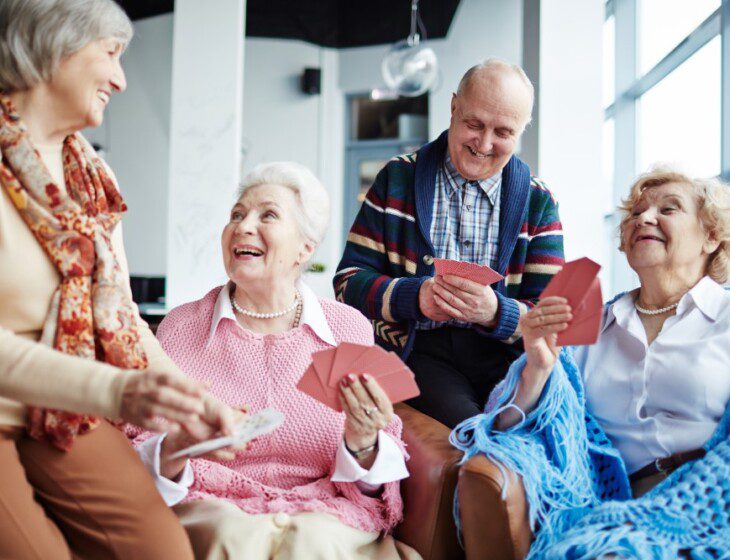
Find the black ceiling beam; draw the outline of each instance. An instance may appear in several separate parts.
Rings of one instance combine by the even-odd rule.
[[[290,0],[247,0],[246,37],[297,39],[326,47],[342,48],[394,43],[407,37],[410,30],[410,0]],[[446,37],[460,0],[419,0],[419,12],[429,39]],[[117,0],[133,20],[146,18],[170,12],[174,9],[174,0]]]

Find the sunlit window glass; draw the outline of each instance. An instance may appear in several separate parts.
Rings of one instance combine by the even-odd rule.
[[[607,107],[614,101],[615,63],[615,17],[611,16],[605,20],[603,28],[603,106]]]
[[[720,6],[720,0],[638,0],[639,10],[639,21],[640,73],[645,73],[649,70],[666,55]]]
[[[721,140],[721,41],[719,35],[701,49],[644,95],[640,100],[638,140],[639,152],[639,166],[642,171],[657,161],[676,163],[692,175],[705,177],[720,174]]]

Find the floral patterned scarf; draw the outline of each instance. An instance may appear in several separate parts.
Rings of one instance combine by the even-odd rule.
[[[41,341],[64,353],[105,362],[124,369],[143,369],[147,367],[147,359],[141,343],[132,303],[124,285],[129,281],[121,269],[112,249],[111,234],[126,208],[112,175],[87,142],[78,134],[68,135],[63,144],[64,177],[66,185],[57,185],[31,143],[25,128],[7,97],[0,96],[0,181],[23,219],[58,270],[62,278],[54,297],[44,328]],[[95,428],[101,421],[93,416],[62,411],[28,407],[28,432],[31,437],[47,441],[61,450],[70,450],[75,437]]]

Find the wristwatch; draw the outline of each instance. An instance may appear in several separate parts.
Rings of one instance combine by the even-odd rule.
[[[348,447],[346,440],[345,443],[345,447],[350,454],[358,460],[364,457],[374,451],[378,449],[378,440],[376,439],[375,443],[372,445],[362,449],[358,451],[354,451]]]

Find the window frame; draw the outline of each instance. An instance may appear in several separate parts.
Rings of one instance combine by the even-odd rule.
[[[638,103],[643,95],[720,34],[721,41],[721,176],[725,181],[730,180],[730,0],[721,0],[721,5],[650,69],[639,75],[639,37],[638,4],[641,0],[606,0],[605,5],[604,21],[613,16],[615,29],[614,46],[614,98],[612,103],[604,109],[604,121],[614,119],[614,143],[612,199],[613,208],[617,207],[638,172],[637,159]],[[627,264],[624,256],[615,249],[612,254],[610,275],[612,291],[616,293],[637,286],[636,276]],[[621,216],[617,210],[613,210],[605,216],[606,226],[609,231],[617,232]]]

